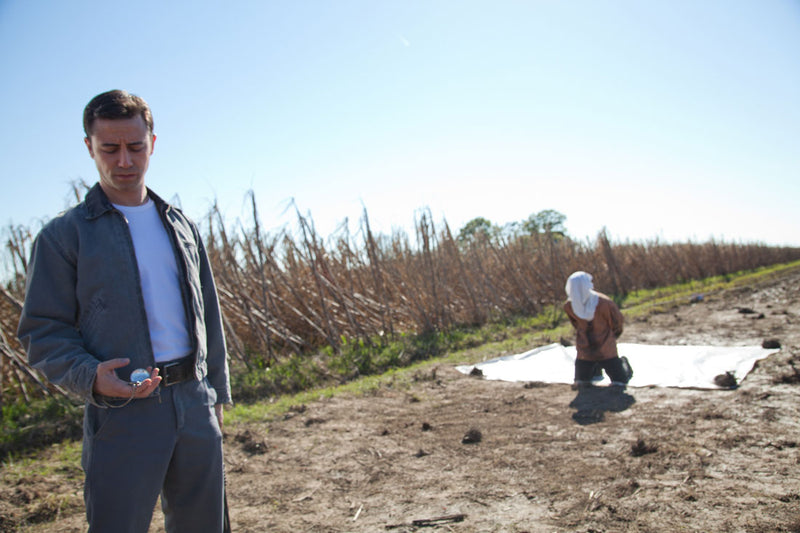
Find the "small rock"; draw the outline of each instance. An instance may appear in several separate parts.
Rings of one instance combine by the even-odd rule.
[[[482,438],[482,434],[479,429],[471,428],[466,433],[461,440],[462,444],[475,444],[481,442]]]
[[[251,455],[259,455],[267,452],[267,443],[257,434],[248,430],[235,436],[235,440],[240,444],[245,452]]]
[[[762,343],[762,348],[769,349],[779,349],[781,348],[781,344],[779,340],[777,339],[765,339]]]
[[[483,373],[482,370],[477,367],[473,367],[469,375],[475,377],[483,377]]]
[[[631,446],[631,455],[635,457],[639,457],[648,454],[655,453],[659,448],[655,445],[647,445],[641,437],[636,443]]]
[[[732,372],[728,371],[729,372],[715,376],[714,380],[714,384],[721,388],[727,388],[729,389],[736,388],[738,384],[735,376]]]

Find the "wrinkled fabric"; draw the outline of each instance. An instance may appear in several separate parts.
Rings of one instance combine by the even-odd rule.
[[[575,315],[584,320],[592,320],[599,300],[599,293],[593,290],[592,276],[586,272],[578,271],[568,277],[565,288],[568,298],[572,305],[572,309]]]
[[[739,384],[753,369],[756,362],[780,351],[780,349],[763,349],[761,345],[747,346],[646,345],[642,344],[618,343],[619,357],[627,357],[635,372],[628,385],[634,387],[675,387],[701,389],[712,389],[729,388],[718,383],[716,377],[731,372]],[[476,363],[457,366],[456,370],[466,375],[474,374],[479,369],[484,379],[514,382],[572,383],[577,348],[554,343],[515,354],[507,355]],[[605,385],[610,382],[607,377],[594,385]]]

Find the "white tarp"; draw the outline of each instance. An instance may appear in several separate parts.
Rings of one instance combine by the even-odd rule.
[[[721,388],[713,383],[716,376],[731,372],[739,383],[752,369],[755,362],[779,351],[779,349],[765,349],[759,346],[736,347],[626,344],[621,342],[618,346],[619,355],[627,357],[633,370],[633,376],[628,386],[637,387],[652,386],[715,389]],[[485,379],[524,382],[573,383],[576,347],[564,347],[560,344],[555,344],[539,347],[524,353],[497,358],[473,365],[456,366],[457,371],[468,374],[476,367],[482,372]],[[608,377],[597,384],[608,384]]]

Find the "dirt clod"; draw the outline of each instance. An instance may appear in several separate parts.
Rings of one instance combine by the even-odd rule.
[[[638,439],[631,447],[631,455],[635,457],[640,457],[644,455],[655,453],[658,451],[658,446],[646,444],[643,439]]]
[[[738,383],[735,376],[732,372],[729,371],[722,374],[715,376],[713,381],[715,385],[721,388],[733,389],[737,387]]]
[[[548,384],[540,381],[530,381],[532,382],[527,382],[522,386],[526,389],[528,389],[543,388],[548,386]]]
[[[481,442],[482,438],[482,434],[481,431],[475,428],[470,428],[461,439],[462,444],[475,444]]]
[[[470,376],[475,377],[483,377],[483,373],[482,370],[477,367],[473,367],[469,374]]]
[[[265,441],[253,432],[247,430],[236,435],[234,440],[241,445],[242,449],[247,453],[251,455],[258,455],[266,453],[267,449],[267,445]]]
[[[781,348],[781,344],[779,340],[777,339],[765,339],[762,343],[762,348],[767,349],[777,349]]]

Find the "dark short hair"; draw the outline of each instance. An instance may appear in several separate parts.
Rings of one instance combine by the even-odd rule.
[[[83,117],[83,125],[86,136],[90,137],[95,120],[99,118],[106,119],[121,119],[142,116],[150,134],[153,134],[153,119],[151,111],[145,100],[140,97],[121,90],[111,90],[95,96],[85,107]]]

